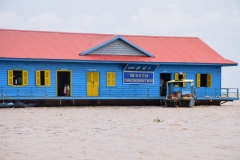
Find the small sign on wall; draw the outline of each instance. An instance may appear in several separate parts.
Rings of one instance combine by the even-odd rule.
[[[157,69],[158,65],[152,64],[127,64],[127,65],[124,69],[124,71],[140,71],[153,72]]]
[[[123,84],[154,84],[154,73],[152,72],[132,72],[124,71],[123,74]]]

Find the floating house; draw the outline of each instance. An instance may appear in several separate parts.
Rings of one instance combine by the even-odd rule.
[[[176,37],[154,36],[124,35],[75,33],[59,32],[35,31],[16,30],[0,29],[0,85],[2,101],[6,100],[15,101],[36,101],[42,105],[147,105],[162,105],[166,95],[164,88],[164,82],[171,80],[186,79],[194,80],[194,85],[197,97],[197,104],[219,105],[223,102],[237,100],[239,99],[237,88],[222,88],[221,78],[222,74],[222,67],[231,66],[238,66],[236,62],[224,58],[197,37]],[[186,84],[175,85],[175,91],[182,91],[187,87]],[[69,85],[70,89],[69,96],[65,96],[63,92],[65,85]]]

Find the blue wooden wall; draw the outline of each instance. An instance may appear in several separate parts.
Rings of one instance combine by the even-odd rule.
[[[87,78],[87,72],[99,72],[100,76],[100,83],[99,87],[100,93],[99,97],[123,97],[121,96],[129,97],[136,96],[140,98],[148,96],[153,97],[159,97],[160,89],[160,73],[171,73],[172,80],[174,77],[174,73],[179,72],[183,72],[187,74],[187,79],[191,79],[196,80],[196,73],[205,74],[212,74],[212,87],[210,88],[204,87],[196,88],[198,98],[199,97],[207,95],[212,95],[216,94],[216,89],[221,89],[221,66],[193,65],[190,66],[186,65],[161,65],[155,70],[154,75],[154,85],[127,84],[123,84],[123,70],[127,63],[122,64],[116,63],[95,63],[63,62],[56,62],[52,61],[46,62],[34,62],[8,61],[0,61],[0,78],[1,76],[0,87],[3,89],[9,91],[4,92],[5,96],[16,96],[16,94],[27,96],[30,90],[39,90],[31,94],[35,96],[44,96],[42,91],[47,90],[47,96],[56,96],[56,70],[68,70],[72,71],[72,86],[70,86],[72,91],[72,96],[82,97],[86,97],[86,92],[87,88],[86,84]],[[22,86],[18,87],[14,86],[8,86],[7,82],[8,78],[8,70],[28,70],[28,86]],[[40,87],[36,86],[36,81],[35,76],[36,70],[50,70],[51,74],[51,87]],[[108,72],[116,72],[116,87],[107,87],[106,76]]]
[[[205,97],[205,95],[214,96],[220,96],[221,86],[221,66],[216,66],[198,65],[190,65],[192,66],[186,65],[182,65],[178,66],[172,65],[173,66],[167,65],[160,65],[156,72],[155,73],[155,74],[166,73],[172,73],[172,79],[174,79],[174,73],[182,72],[186,73],[186,79],[190,79],[194,80],[195,83],[194,84],[197,96],[200,97]],[[205,87],[196,88],[196,75],[197,73],[204,74],[212,74],[212,86],[211,88]]]

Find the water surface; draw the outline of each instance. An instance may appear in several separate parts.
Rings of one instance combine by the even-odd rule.
[[[101,106],[97,107],[55,107],[49,108],[45,107],[33,108],[22,108],[0,109],[0,160],[40,160],[47,159],[51,160],[82,159],[121,159],[142,160],[151,159],[229,159],[234,160],[240,159],[240,101],[229,102],[221,106],[199,106],[191,108],[166,108],[155,106],[127,106],[121,107],[117,106],[105,107]],[[163,121],[158,123],[154,122],[157,117]]]

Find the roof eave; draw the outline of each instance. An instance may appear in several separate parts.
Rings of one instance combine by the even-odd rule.
[[[203,65],[220,66],[238,66],[238,63],[205,63],[187,62],[160,62],[142,61],[120,61],[108,60],[110,61],[102,60],[83,60],[65,59],[50,59],[26,58],[10,58],[0,57],[0,60],[7,61],[35,61],[48,62],[52,61],[61,62],[80,62],[103,63],[145,63],[152,64],[169,65]]]

